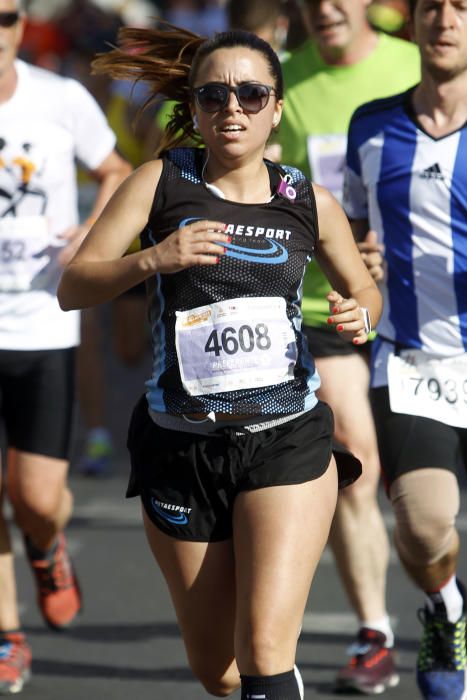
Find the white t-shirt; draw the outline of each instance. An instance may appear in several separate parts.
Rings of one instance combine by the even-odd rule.
[[[18,60],[15,64],[18,80],[16,91],[8,101],[0,105],[0,349],[33,350],[73,347],[79,343],[79,312],[61,312],[55,296],[61,272],[57,257],[63,245],[57,235],[78,222],[76,167],[77,160],[90,170],[96,169],[114,149],[116,139],[97,103],[87,90],[75,80],[61,77]]]

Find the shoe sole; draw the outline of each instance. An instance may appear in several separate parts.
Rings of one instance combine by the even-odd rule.
[[[5,695],[16,694],[21,692],[25,684],[29,681],[31,676],[31,672],[27,669],[22,675],[14,684],[10,684],[7,686],[0,684],[0,695]]]
[[[465,681],[464,686],[465,686],[462,694],[458,700],[467,700],[467,669],[465,669],[464,672],[464,677]],[[421,695],[424,697],[423,692],[418,683],[417,683]]]
[[[375,695],[382,694],[386,690],[397,686],[400,682],[400,678],[398,674],[394,674],[383,681],[372,686],[365,686],[356,682],[348,681],[339,681],[334,690],[338,693],[342,693],[352,691],[367,695]]]
[[[56,632],[66,631],[71,628],[76,624],[78,616],[82,615],[83,609],[82,604],[77,611],[74,617],[67,623],[61,624],[62,625],[57,625],[52,622],[45,617],[45,615],[42,615],[44,620],[48,627],[50,629]]]
[[[64,624],[58,625],[55,624],[46,619],[44,615],[43,618],[48,628],[56,632],[64,632],[68,630],[74,626],[77,621],[77,617],[82,613],[80,608],[73,619],[69,622]]]

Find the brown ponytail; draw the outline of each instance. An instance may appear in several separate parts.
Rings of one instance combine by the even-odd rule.
[[[159,152],[175,146],[188,139],[199,141],[199,137],[193,129],[190,107],[191,95],[189,76],[194,57],[199,47],[206,42],[205,38],[165,22],[162,29],[154,29],[123,27],[118,33],[118,46],[106,53],[98,54],[92,65],[93,73],[104,73],[118,79],[128,79],[137,82],[141,81],[147,84],[152,94],[142,106],[142,110],[165,99],[176,101],[172,116],[165,129],[158,151]]]

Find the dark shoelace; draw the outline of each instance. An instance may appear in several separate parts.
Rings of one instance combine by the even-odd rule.
[[[44,595],[70,587],[73,583],[71,567],[66,555],[62,552],[52,562],[33,562],[34,569],[37,577],[41,594]]]
[[[418,618],[424,626],[424,632],[420,646],[418,665],[420,671],[428,671],[437,668],[448,670],[460,670],[466,668],[467,662],[465,637],[466,633],[466,621],[464,616],[456,623],[434,617],[423,608],[418,611]]]

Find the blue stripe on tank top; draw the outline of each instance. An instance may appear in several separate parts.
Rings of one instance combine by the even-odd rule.
[[[415,125],[404,116],[403,121],[405,138],[400,138],[401,134],[397,131],[385,132],[377,197],[384,228],[384,243],[387,259],[391,257],[391,250],[398,251],[397,264],[396,269],[388,271],[387,286],[390,304],[389,317],[395,329],[395,340],[403,344],[410,339],[404,337],[397,319],[412,318],[412,328],[418,329],[418,313],[414,281],[412,249],[412,226],[410,222],[410,199],[411,173],[417,145],[417,131]],[[411,346],[421,347],[421,343],[417,329],[410,338]],[[390,197],[384,186],[385,182],[390,182]],[[397,168],[397,176],[390,180],[389,171],[393,173]],[[402,178],[401,172],[405,173]]]
[[[157,303],[159,316],[159,321],[152,330],[153,348],[153,360],[152,375],[150,379],[145,382],[148,389],[146,396],[149,405],[151,409],[157,412],[165,412],[166,408],[164,400],[164,391],[158,386],[158,382],[166,366],[166,354],[165,349],[166,345],[165,332],[165,327],[162,318],[165,307],[165,300],[161,288],[161,276],[157,273],[156,278],[157,285],[154,294],[157,299]],[[148,236],[152,244],[157,245],[151,230]]]
[[[460,330],[464,347],[467,352],[467,176],[466,172],[467,154],[467,128],[464,128],[461,133],[453,173],[451,195],[451,222],[454,256],[454,286],[457,302]]]

